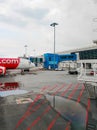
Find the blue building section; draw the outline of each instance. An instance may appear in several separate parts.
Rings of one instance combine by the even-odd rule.
[[[61,54],[63,55],[59,55],[59,62],[64,61],[76,61],[77,59],[77,55],[75,54]]]
[[[47,69],[51,69],[58,68],[59,59],[59,55],[58,54],[46,53],[44,55],[44,68]]]
[[[65,61],[76,61],[77,59],[77,55],[75,53],[69,54],[59,54],[61,55],[57,54],[49,53],[45,53],[44,56],[44,68],[47,69],[54,69],[58,68],[59,61],[60,62]]]

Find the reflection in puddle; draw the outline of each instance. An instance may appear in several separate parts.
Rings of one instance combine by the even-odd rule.
[[[50,102],[52,106],[56,110],[61,114],[64,119],[69,119],[67,120],[71,121],[72,124],[72,128],[75,130],[84,130],[86,125],[85,123],[86,121],[85,122],[86,116],[86,110],[81,104],[77,103],[76,102],[62,97],[56,96],[46,95],[46,97]]]
[[[4,83],[0,83],[0,97],[5,97],[6,96],[13,95],[24,94],[28,92],[25,90],[20,90],[20,83],[18,82],[6,82]]]
[[[8,82],[4,83],[0,83],[0,91],[3,91],[14,90],[20,87],[19,83],[17,82]]]

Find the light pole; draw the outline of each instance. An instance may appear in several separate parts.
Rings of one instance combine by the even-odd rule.
[[[53,22],[55,23],[50,24],[50,26],[54,27],[54,70],[55,68],[55,26],[59,24],[57,23]]]
[[[25,46],[25,57],[27,57],[27,47],[29,46],[25,45],[24,48]]]
[[[93,18],[93,22],[97,22],[97,18]],[[97,45],[97,40],[93,40],[93,43]],[[97,28],[92,31],[97,32]]]
[[[35,58],[35,48],[33,51],[33,55]]]

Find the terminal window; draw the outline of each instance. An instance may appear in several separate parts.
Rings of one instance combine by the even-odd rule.
[[[79,57],[81,60],[86,59],[97,59],[97,49],[92,49],[94,50],[88,50],[79,52]]]

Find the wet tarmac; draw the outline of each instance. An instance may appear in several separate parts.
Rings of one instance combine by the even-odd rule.
[[[12,76],[8,75],[4,77],[0,77],[0,130],[53,130],[97,130],[97,100],[92,100],[88,98],[89,96],[83,84],[79,83],[77,80],[77,75],[68,75],[67,72],[63,71],[39,71],[32,73],[29,74],[25,73],[24,75],[17,74]]]

